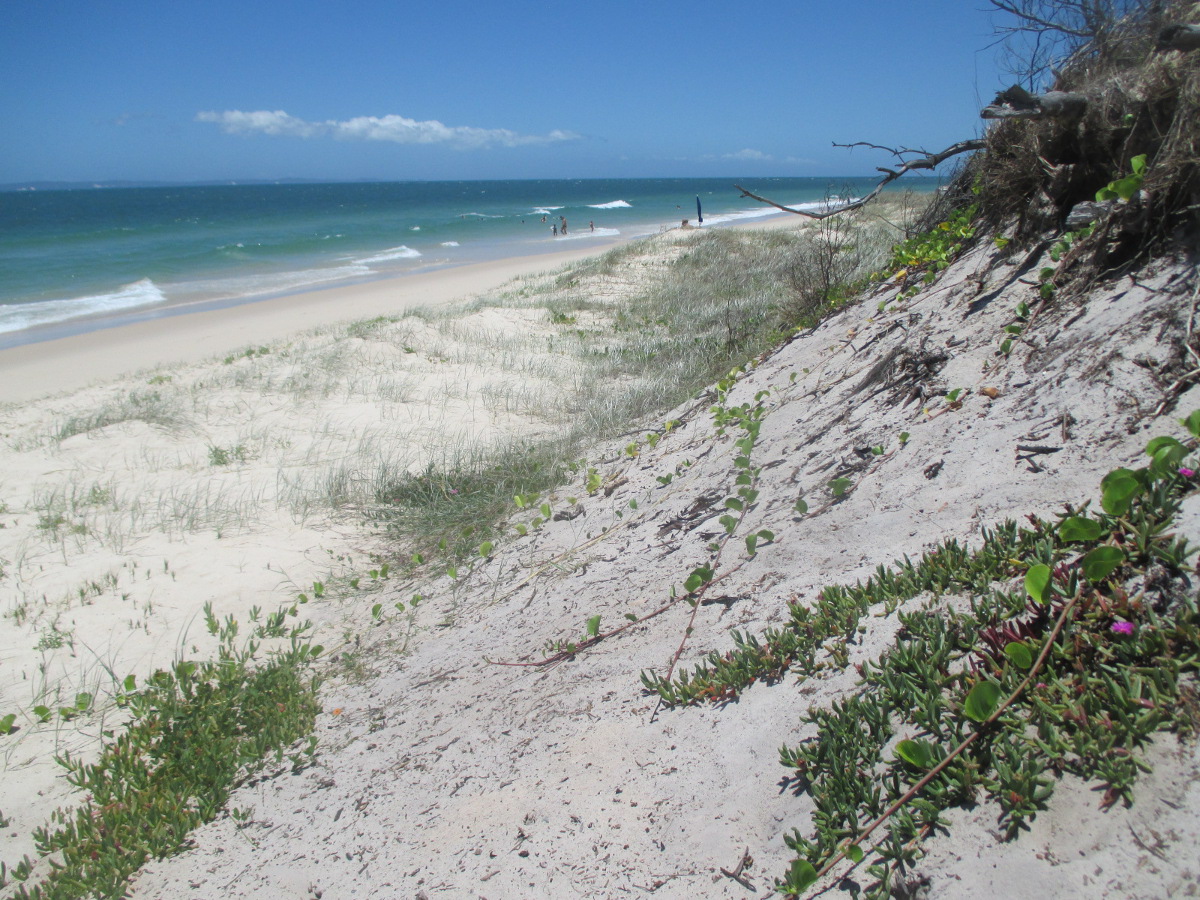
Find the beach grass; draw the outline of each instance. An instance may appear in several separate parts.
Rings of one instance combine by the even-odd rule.
[[[398,476],[374,478],[375,496],[362,499],[372,516],[385,520],[399,546],[424,554],[441,547],[462,555],[490,536],[515,495],[545,494],[585,462],[587,447],[636,427],[689,399],[730,370],[744,364],[836,309],[871,272],[881,266],[904,230],[888,218],[904,219],[906,210],[897,205],[884,211],[799,229],[678,232],[624,245],[603,255],[541,278],[525,279],[501,294],[477,299],[465,309],[444,312],[428,320],[439,332],[457,340],[456,359],[460,364],[509,373],[510,377],[488,386],[479,396],[496,410],[528,417],[528,433],[495,445],[461,444],[441,447]],[[472,329],[472,319],[488,311],[524,311],[526,326],[515,333]],[[384,337],[394,324],[377,326],[377,336]]]

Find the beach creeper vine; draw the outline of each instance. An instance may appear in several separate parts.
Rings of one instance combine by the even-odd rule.
[[[306,641],[308,622],[286,630],[287,646],[260,658],[258,639],[238,642],[239,625],[231,616],[221,623],[207,604],[204,613],[208,630],[220,640],[217,659],[203,662],[183,660],[153,674],[140,689],[131,675],[123,681],[115,702],[133,716],[124,734],[106,743],[98,761],[88,764],[65,753],[59,759],[71,784],[88,794],[79,809],[60,809],[33,835],[39,857],[51,859],[48,873],[41,883],[27,884],[35,870],[35,861],[27,857],[12,867],[0,863],[0,887],[17,882],[11,896],[20,900],[73,900],[80,897],[124,897],[128,880],[148,860],[172,855],[186,849],[190,830],[218,816],[233,789],[270,760],[302,769],[314,759],[317,741],[312,731],[317,711],[319,679],[308,670],[323,649]]]
[[[811,609],[792,598],[790,623],[759,638],[734,633],[735,651],[712,655],[692,673],[653,685],[668,705],[731,699],[756,680],[778,681],[790,670],[802,681],[848,665],[844,642],[856,633],[861,617],[878,605],[887,612],[927,591],[933,597],[921,610],[898,613],[902,627],[892,647],[876,660],[858,665],[862,685],[855,695],[804,716],[819,729],[815,738],[779,751],[790,781],[813,798],[812,835],[793,831],[784,841],[798,854],[775,887],[786,896],[801,896],[838,867],[864,864],[872,879],[862,896],[881,899],[891,895],[893,875],[916,862],[923,837],[947,824],[943,811],[986,797],[998,806],[1007,836],[1015,836],[1046,805],[1063,773],[1101,782],[1101,806],[1130,801],[1136,776],[1147,768],[1138,751],[1156,732],[1167,729],[1194,736],[1200,729],[1192,680],[1200,667],[1200,610],[1184,576],[1194,550],[1169,530],[1183,497],[1197,489],[1193,460],[1200,431],[1200,410],[1182,420],[1191,438],[1157,437],[1146,446],[1147,466],[1110,472],[1101,483],[1100,512],[1069,507],[1052,522],[1030,517],[1030,528],[1010,522],[984,532],[984,543],[972,553],[950,540],[915,562],[905,558],[853,587],[826,586]],[[950,592],[968,595],[969,610],[942,609],[939,597]]]
[[[765,413],[764,403],[771,393],[765,389],[757,393],[752,403],[730,406],[726,404],[728,394],[744,370],[739,367],[732,371],[716,385],[717,401],[711,408],[717,435],[722,436],[730,429],[739,429],[744,433],[734,443],[735,490],[723,503],[725,511],[719,519],[725,533],[709,545],[710,559],[691,571],[682,583],[682,593],[673,585],[668,601],[645,616],[626,614],[627,623],[609,631],[600,631],[601,616],[592,616],[587,620],[584,633],[577,638],[555,640],[547,644],[545,658],[531,662],[506,662],[487,660],[493,664],[534,667],[555,665],[603,641],[662,614],[682,601],[693,607],[683,638],[669,665],[666,679],[670,678],[692,632],[695,617],[703,597],[712,585],[732,574],[757,553],[760,545],[775,540],[773,532],[761,529],[745,537],[746,557],[731,567],[721,568],[727,546],[749,511],[756,505],[759,494],[757,485],[762,468],[752,466],[751,457]],[[679,423],[669,422],[668,431]]]

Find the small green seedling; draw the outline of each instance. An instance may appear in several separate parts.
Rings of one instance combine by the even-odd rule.
[[[685,581],[683,586],[686,593],[693,593],[705,584],[711,581],[714,575],[712,568],[707,566],[702,566],[695,569],[688,577]]]
[[[1119,199],[1123,201],[1127,201],[1137,194],[1143,183],[1147,166],[1147,154],[1141,154],[1132,158],[1130,162],[1132,174],[1113,181],[1096,193],[1096,201],[1101,202]]]
[[[828,486],[831,493],[835,498],[839,498],[845,495],[852,485],[852,481],[848,478],[844,477],[839,477],[828,482]]]
[[[774,540],[774,533],[769,530],[763,529],[753,534],[748,535],[745,539],[748,555],[752,557],[756,554],[759,540],[770,542]]]

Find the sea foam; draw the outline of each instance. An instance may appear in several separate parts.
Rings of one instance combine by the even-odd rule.
[[[400,259],[411,259],[420,257],[421,253],[414,249],[404,245],[392,248],[375,255],[357,260],[357,262],[364,264],[368,264],[392,261]]]
[[[92,315],[117,312],[165,302],[166,298],[161,290],[148,278],[124,286],[113,292],[76,298],[51,300],[0,306],[0,334]]]
[[[291,292],[308,290],[327,283],[366,277],[372,275],[372,269],[364,264],[358,263],[349,265],[278,272],[249,274],[222,278],[211,278],[173,283],[164,286],[168,296],[177,303],[189,304],[207,301],[246,297],[257,297],[286,294]]]
[[[721,224],[743,220],[777,216],[781,214],[781,210],[771,207],[765,207],[720,214],[704,215],[704,225]],[[793,209],[814,212],[828,210],[853,201],[856,198],[832,198],[828,201],[824,200],[791,204],[784,204]]]
[[[589,204],[588,207],[596,209],[606,209],[631,208],[631,204],[624,200],[617,200],[606,203],[598,204]]]
[[[573,231],[565,235],[560,235],[556,240],[574,240],[591,238],[620,236],[620,230],[612,228],[597,228],[593,231],[586,228],[578,231]]]

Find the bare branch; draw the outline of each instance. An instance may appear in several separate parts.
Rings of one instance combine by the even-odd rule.
[[[1061,19],[1056,20],[1040,15],[1036,11],[1040,5],[1036,2],[1014,2],[1014,0],[988,0],[995,8],[1015,17],[1021,24],[1000,29],[1005,32],[1022,31],[1040,32],[1045,31],[1053,31],[1083,40],[1088,40],[1094,36],[1094,30],[1087,30],[1067,25]]]
[[[903,154],[915,154],[928,155],[928,151],[922,149],[898,148],[887,147],[863,141],[859,141],[847,144],[840,144],[834,141],[833,146],[843,148],[852,149],[856,147],[865,147],[871,149],[882,150],[891,153],[899,158],[903,161]]]
[[[1075,62],[1106,58],[1128,42],[1131,27],[1136,31],[1140,23],[1152,23],[1161,18],[1163,0],[988,0],[991,8],[1005,15],[1010,21],[993,26],[995,34],[1001,36],[1009,54],[1009,70],[1032,88],[1047,74],[1054,74],[1055,68],[1065,71]]]
[[[947,159],[960,154],[982,149],[987,145],[983,139],[973,139],[959,142],[938,153],[906,161],[895,170],[881,168],[877,170],[886,173],[886,177],[866,196],[822,212],[816,212],[794,209],[753,193],[738,185],[734,185],[741,193],[741,197],[748,197],[786,212],[816,220],[825,219],[864,206],[880,194],[884,187],[910,171],[919,170],[931,170]],[[903,150],[883,147],[860,142],[855,145],[833,145],[843,147],[860,145],[888,151],[899,157],[903,153],[913,153],[922,151]]]

